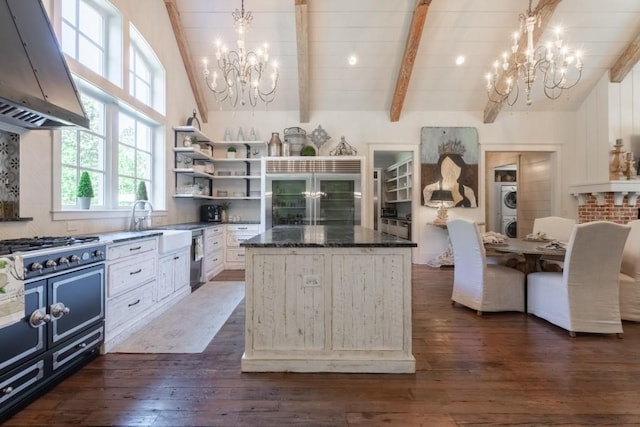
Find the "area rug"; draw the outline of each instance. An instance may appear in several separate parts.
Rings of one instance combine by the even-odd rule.
[[[120,353],[202,353],[244,297],[244,282],[217,282],[210,281],[198,288],[149,324],[114,348],[113,352]]]

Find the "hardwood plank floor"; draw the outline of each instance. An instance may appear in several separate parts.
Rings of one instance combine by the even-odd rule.
[[[453,270],[416,265],[413,269],[413,350],[417,364],[416,374],[302,374],[282,373],[244,374],[240,372],[240,358],[243,352],[244,303],[240,304],[203,354],[108,354],[98,358],[7,421],[6,426],[38,425],[253,426],[357,426],[361,425],[424,426],[484,426],[507,425],[530,426],[609,426],[640,425],[640,323],[624,322],[624,340],[611,335],[578,334],[577,338],[570,338],[567,332],[533,316],[516,313],[489,313],[479,318],[473,310],[450,304]],[[217,280],[243,280],[243,273],[226,271]]]

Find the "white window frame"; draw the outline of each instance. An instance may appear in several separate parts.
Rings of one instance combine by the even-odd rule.
[[[142,36],[137,33],[133,35],[136,45],[148,48],[144,58],[154,63],[153,91],[154,105],[148,106],[134,97],[129,92],[128,78],[123,80],[122,75],[128,75],[128,50],[132,43],[129,30],[134,27],[129,23],[124,23],[119,11],[106,0],[80,0],[92,5],[97,5],[108,17],[107,33],[106,38],[110,47],[106,53],[106,61],[107,77],[102,76],[80,63],[76,59],[65,54],[70,69],[80,92],[88,91],[91,96],[105,101],[108,105],[105,116],[107,117],[106,132],[107,144],[105,155],[107,160],[104,193],[105,201],[104,206],[93,207],[89,210],[77,209],[61,205],[61,131],[53,131],[53,199],[52,220],[94,219],[99,218],[128,218],[130,214],[130,207],[118,207],[118,171],[117,167],[118,143],[118,122],[117,118],[119,111],[125,112],[148,124],[152,129],[152,148],[153,154],[151,179],[152,187],[149,196],[154,206],[154,215],[166,215],[166,139],[165,94],[165,71],[156,55]],[[53,25],[60,38],[61,18],[61,0],[51,0],[50,7]],[[116,49],[115,46],[124,46],[125,51]]]

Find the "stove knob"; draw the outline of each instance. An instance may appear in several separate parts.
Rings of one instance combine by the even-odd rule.
[[[96,250],[94,253],[94,257],[97,258],[102,258],[104,255],[104,251],[100,250]]]
[[[35,262],[30,265],[30,270],[33,271],[40,271],[44,268],[43,265],[37,262]]]
[[[57,319],[70,312],[70,308],[65,306],[63,303],[59,302],[55,304],[53,304],[50,308],[50,312],[53,317],[53,318]]]
[[[34,327],[35,328],[39,327],[51,321],[51,317],[49,314],[45,314],[44,312],[39,309],[36,309],[31,315],[29,320],[30,326]]]
[[[50,259],[45,262],[45,267],[48,268],[53,268],[57,266],[57,264],[54,260]]]
[[[63,256],[58,259],[58,264],[61,265],[66,265],[68,266],[70,262],[69,259]]]
[[[5,396],[13,392],[13,388],[10,386],[7,387],[2,389],[1,391],[2,395],[6,395]]]
[[[70,260],[72,262],[78,262],[80,261],[80,257],[79,256],[74,254],[75,255],[71,255]]]

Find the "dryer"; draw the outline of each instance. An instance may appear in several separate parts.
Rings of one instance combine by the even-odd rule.
[[[517,185],[511,184],[502,184],[500,191],[500,216],[505,217],[509,216],[509,217],[517,215]]]

